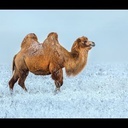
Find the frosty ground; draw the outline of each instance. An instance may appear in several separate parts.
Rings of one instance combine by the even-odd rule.
[[[45,76],[37,76],[31,73],[30,72],[25,82],[28,92],[26,92],[16,83],[14,87],[14,91],[12,97],[9,91],[8,82],[12,75],[11,65],[5,65],[1,64],[0,67],[0,118],[128,118],[128,63],[88,63],[85,69],[78,75],[74,77],[67,77],[64,71],[64,83],[61,90],[58,94],[54,94],[55,87],[54,82],[50,76],[51,75]]]

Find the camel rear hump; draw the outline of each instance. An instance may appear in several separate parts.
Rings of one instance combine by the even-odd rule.
[[[30,33],[26,35],[23,40],[21,44],[21,48],[26,48],[30,46],[33,42],[38,42],[38,39],[35,33]]]

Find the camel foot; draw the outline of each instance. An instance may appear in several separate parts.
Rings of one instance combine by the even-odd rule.
[[[60,92],[60,88],[56,88],[54,92],[54,94],[58,94]]]
[[[10,90],[10,94],[12,97],[13,93],[13,90],[11,88]]]
[[[24,90],[25,92],[29,92],[28,91],[25,87]]]

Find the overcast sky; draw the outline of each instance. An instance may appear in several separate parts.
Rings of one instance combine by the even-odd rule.
[[[95,42],[96,46],[90,52],[88,60],[90,62],[109,62],[116,61],[120,62],[124,61],[128,61],[128,10],[0,10],[0,45],[1,43],[0,52],[0,63],[12,64],[12,59],[15,54],[20,50],[20,45],[24,37],[29,33],[34,33],[37,35],[39,42],[43,42],[49,33],[53,31],[58,33],[58,38],[61,44],[68,50],[70,50],[73,43],[78,37],[83,36],[87,36],[90,40]]]

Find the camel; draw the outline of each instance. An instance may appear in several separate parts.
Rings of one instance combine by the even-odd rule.
[[[39,43],[38,40],[37,36],[33,33],[28,33],[30,34],[26,35],[21,44],[21,48],[19,52],[13,57],[13,62],[12,67],[13,75],[11,79],[9,81],[9,86],[10,90],[13,90],[14,86],[14,85],[18,80],[18,84],[26,91],[27,91],[27,89],[25,85],[25,81],[29,73],[30,72],[36,75],[51,75],[51,77],[54,81],[56,86],[55,91],[59,90],[60,92],[60,88],[63,84],[63,70],[61,69],[65,68],[65,73],[66,71],[67,76],[75,76],[81,72],[87,63],[88,53],[95,45],[95,43],[91,41],[89,41],[87,37],[83,36],[80,37],[75,40],[71,48],[70,52],[67,50],[59,43],[58,38],[58,34],[55,32],[51,32],[42,43]]]

